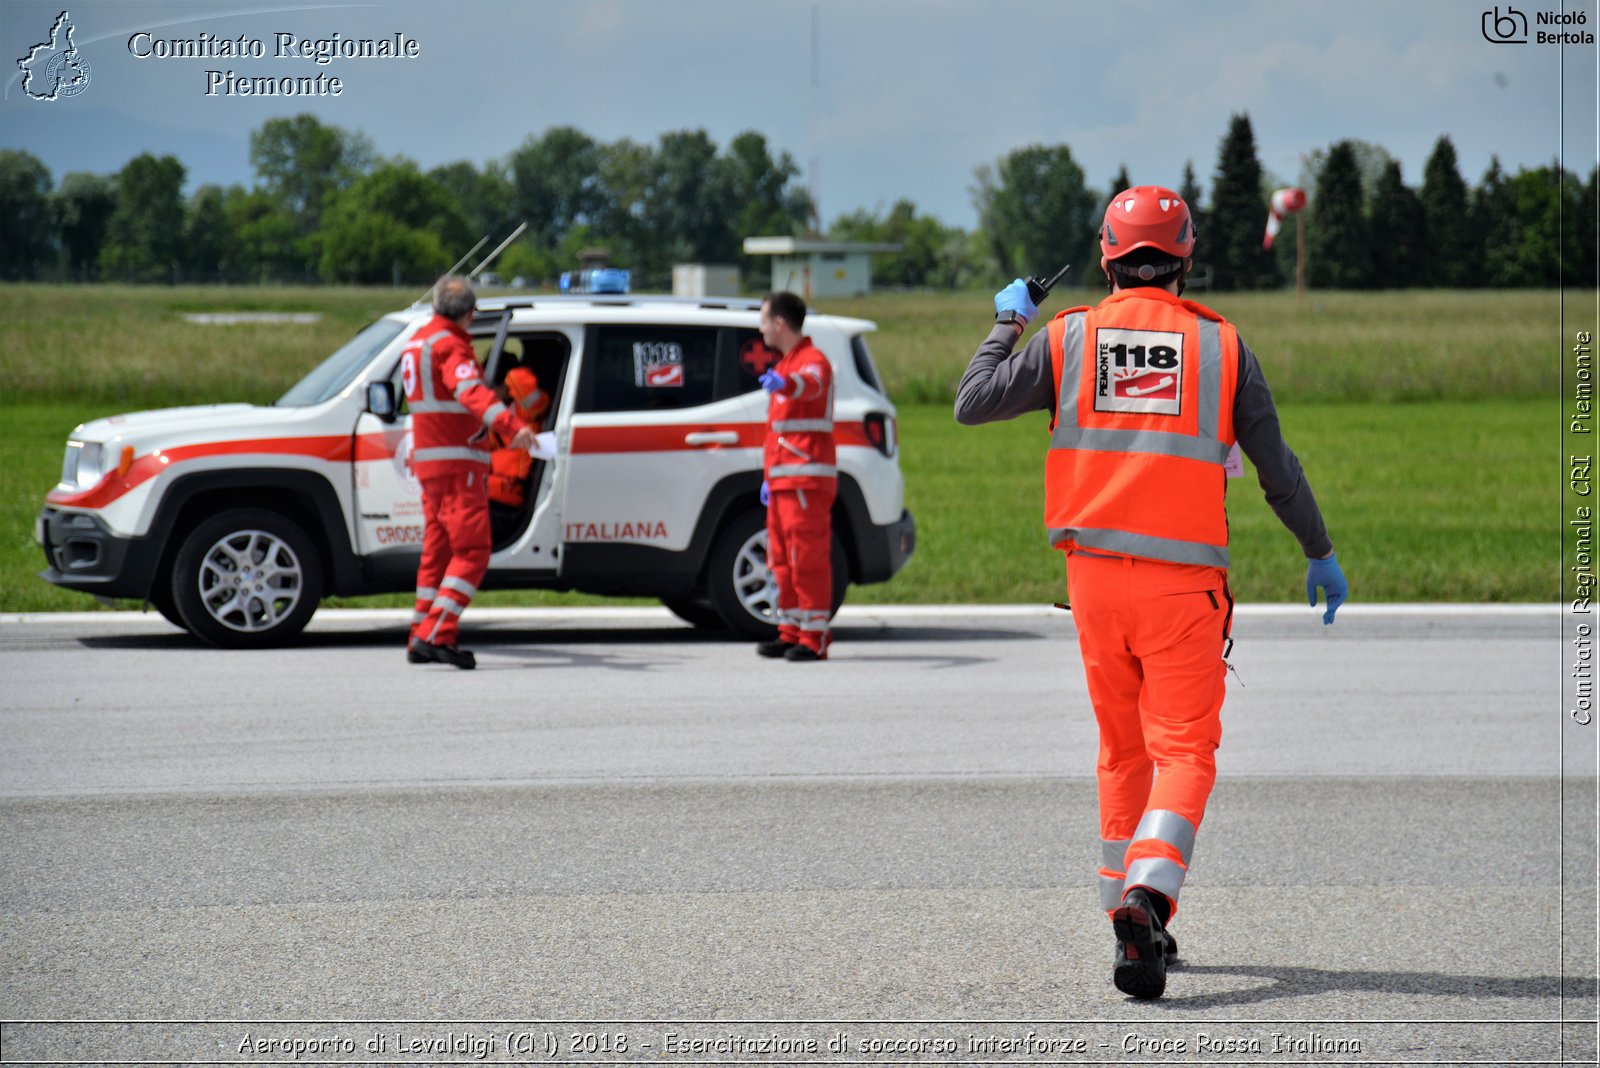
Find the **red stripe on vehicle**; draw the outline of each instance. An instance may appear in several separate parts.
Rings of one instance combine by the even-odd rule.
[[[330,462],[350,462],[352,455],[351,439],[347,436],[320,436],[314,437],[261,439],[225,442],[209,442],[158,450],[135,459],[124,476],[112,470],[96,485],[84,491],[70,492],[53,489],[46,496],[47,503],[60,506],[92,509],[105,507],[173,464],[208,456],[250,454],[307,456]]]
[[[574,429],[571,450],[573,454],[590,454],[683,451],[700,451],[719,448],[763,448],[766,438],[765,424],[736,423],[732,424],[680,424],[653,426],[583,426]],[[861,422],[835,423],[835,445],[872,447]],[[738,435],[737,443],[722,445],[690,445],[686,439],[690,434],[732,432]]]

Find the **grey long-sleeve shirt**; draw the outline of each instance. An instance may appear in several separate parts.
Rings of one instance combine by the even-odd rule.
[[[1296,455],[1282,437],[1275,405],[1257,359],[1241,339],[1233,422],[1239,446],[1255,467],[1268,504],[1286,528],[1295,536],[1307,557],[1325,557],[1334,550],[1319,508]],[[975,353],[959,385],[954,409],[957,422],[970,426],[1013,418],[1037,410],[1055,413],[1057,398],[1047,332],[1041,328],[1020,351],[1014,351],[1019,335],[1010,324],[997,324]]]

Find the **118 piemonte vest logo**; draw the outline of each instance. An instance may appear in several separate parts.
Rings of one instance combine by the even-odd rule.
[[[1102,412],[1126,412],[1177,416],[1181,413],[1181,389],[1184,355],[1184,335],[1180,332],[1109,328],[1098,328],[1096,332],[1094,390],[1094,410]]]

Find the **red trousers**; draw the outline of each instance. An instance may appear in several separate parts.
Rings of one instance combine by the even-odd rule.
[[[1100,883],[1102,907],[1114,910],[1125,891],[1139,885],[1165,895],[1174,911],[1215,776],[1214,752],[1220,742],[1226,665],[1222,657],[1233,606],[1223,569],[1123,557],[1103,557],[1074,550],[1067,559],[1069,597],[1100,739],[1097,773],[1102,844]]]
[[[456,645],[461,612],[469,605],[488,567],[491,550],[491,532],[488,499],[488,467],[421,480],[425,531],[418,573],[412,635],[433,644],[451,646]]]
[[[829,643],[832,588],[831,559],[831,511],[837,489],[831,485],[824,489],[771,490],[767,515],[768,537],[768,564],[778,588],[777,614],[780,640],[804,645],[824,656]]]

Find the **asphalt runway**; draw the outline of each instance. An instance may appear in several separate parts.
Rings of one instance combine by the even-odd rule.
[[[658,609],[472,610],[464,643],[479,650],[478,672],[403,663],[404,612],[320,612],[301,647],[243,654],[204,649],[154,615],[0,616],[0,1021],[0,1062],[555,1063],[1595,1063],[1596,738],[1565,715],[1560,609],[1348,606],[1330,629],[1309,608],[1241,607],[1218,780],[1175,926],[1184,958],[1160,1003],[1131,1002],[1110,986],[1110,928],[1096,906],[1095,734],[1067,613],[1033,608],[845,608],[827,664],[762,661],[743,643],[695,632]]]

